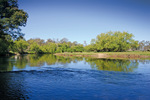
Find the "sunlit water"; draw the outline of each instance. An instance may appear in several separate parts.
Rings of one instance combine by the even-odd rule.
[[[121,100],[119,99],[128,100],[148,100],[150,97],[150,60],[132,60],[98,59],[86,58],[66,57],[62,57],[51,55],[45,54],[47,55],[30,55],[18,56],[4,57],[0,57],[0,100],[6,100],[10,99],[11,100],[21,99],[44,100],[89,100],[107,100],[112,99],[117,100],[115,99]]]

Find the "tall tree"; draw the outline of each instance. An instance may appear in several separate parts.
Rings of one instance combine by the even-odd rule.
[[[25,34],[21,33],[21,28],[19,27],[24,26],[25,26],[27,21],[28,15],[26,12],[21,9],[18,8],[18,0],[0,0],[0,38],[3,38],[4,39],[6,35],[10,35],[12,37],[16,39],[17,38],[24,35]]]
[[[40,45],[44,45],[45,41],[42,39],[38,38],[32,39],[32,38],[28,40],[29,45],[30,44],[34,42],[35,42],[39,45],[42,46]]]
[[[55,43],[55,40],[53,40],[49,38],[48,40],[47,38],[46,44],[50,43],[48,42]]]
[[[118,52],[125,51],[129,50],[133,45],[135,49],[136,48],[138,47],[138,42],[133,39],[133,34],[132,34],[125,32],[118,32],[120,31],[112,32],[111,31],[106,33],[101,33],[101,34],[97,36],[96,40],[92,40],[94,41],[90,44],[92,45],[97,48],[95,49],[98,51],[107,51],[105,52],[109,51],[113,51]]]
[[[60,41],[60,43],[67,43],[68,41],[68,39],[66,38],[62,38]]]

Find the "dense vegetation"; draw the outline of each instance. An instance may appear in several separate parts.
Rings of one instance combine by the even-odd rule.
[[[93,38],[91,44],[85,46],[85,45],[77,43],[76,41],[72,42],[68,41],[68,39],[64,38],[59,41],[58,39],[56,40],[48,39],[47,41],[43,41],[45,40],[39,38],[33,39],[28,40],[26,41],[22,39],[13,41],[10,41],[9,49],[10,51],[22,54],[25,53],[55,53],[72,52],[82,52],[84,51],[89,52],[93,51],[94,52],[122,52],[130,50],[139,50],[143,51],[144,50],[146,51],[150,49],[150,42],[146,41],[148,42],[141,41],[143,42],[134,41],[136,40],[132,39],[133,37],[133,35],[126,32],[120,33],[122,32],[109,32],[105,34],[103,33],[97,36],[98,37],[94,40]]]
[[[57,39],[57,41],[49,39],[46,42],[42,39],[36,38],[38,39],[31,39],[27,41],[20,39],[22,40],[18,40],[14,41],[14,42],[10,48],[10,50],[14,51],[12,52],[17,52],[21,54],[23,53],[27,53],[25,52],[30,53],[55,53],[70,52],[80,52],[84,51],[84,49],[83,45],[78,43],[75,41],[76,42],[71,42],[69,41],[65,38],[64,38],[59,41]]]
[[[133,34],[130,34],[126,32],[122,32],[116,31],[118,32],[114,32],[102,33],[99,35],[98,34],[96,39],[92,39],[91,44],[87,46],[86,47],[87,50],[90,51],[97,51],[97,52],[101,51],[110,52],[110,51],[119,52],[126,51],[132,48],[135,48],[135,50],[138,46],[138,41],[135,41],[133,38]]]
[[[21,33],[21,28],[19,27],[24,26],[25,26],[27,21],[28,15],[28,14],[21,9],[18,8],[17,0],[0,0],[0,54],[4,54],[8,53],[10,44],[13,42],[12,39],[15,39],[13,40],[23,37],[23,36],[25,34]]]
[[[27,40],[23,39],[24,34],[22,33],[21,32],[21,28],[19,27],[25,26],[27,21],[28,15],[28,14],[21,9],[18,8],[17,0],[1,0],[0,3],[0,55],[3,54],[7,54],[11,52],[14,53],[21,53],[19,54],[28,53],[53,53],[72,52],[81,52],[85,51],[87,52],[91,51],[96,52],[121,52],[129,50],[139,50],[146,51],[150,50],[150,42],[148,41],[143,41],[139,42],[134,40],[133,38],[133,34],[131,34],[127,32],[120,32],[118,31],[114,32],[102,33],[98,35],[97,35],[96,39],[92,39],[90,44],[88,46],[85,41],[85,45],[77,43],[76,41],[72,42],[68,41],[68,39],[64,38],[59,41],[58,39],[56,40],[49,39],[46,41],[45,41],[42,39],[36,38],[38,39],[32,39],[25,41]]]

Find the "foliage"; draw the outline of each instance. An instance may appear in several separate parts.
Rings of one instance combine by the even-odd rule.
[[[1,45],[0,50],[0,54],[8,52],[11,50],[14,52],[17,52],[21,54],[24,53],[37,53],[35,54],[44,53],[51,53],[49,54],[58,53],[62,53],[71,52],[69,53],[78,52],[85,52],[83,51],[90,52],[121,52],[126,51],[130,49],[135,50],[139,50],[137,49],[142,47],[140,46],[144,46],[145,49],[149,50],[149,42],[140,42],[136,41],[133,39],[133,35],[126,32],[109,32],[107,33],[103,33],[99,35],[98,35],[96,39],[92,39],[90,44],[88,45],[83,46],[83,44],[79,44],[79,43],[75,41],[73,42],[68,41],[68,39],[64,38],[59,41],[58,39],[49,39],[46,41],[45,41],[42,39],[38,38],[34,39],[30,39],[27,41],[24,40],[20,38],[17,40],[13,42],[10,35],[7,35],[7,38],[5,36],[5,40],[7,39],[7,40],[4,44],[2,39],[0,39],[0,43]]]
[[[15,52],[19,52],[17,53],[23,54],[27,48],[29,44],[28,45],[27,41],[23,40],[18,40],[20,41],[15,40],[17,41],[14,41],[14,46],[13,44],[12,50]]]
[[[5,54],[9,52],[11,48],[12,49],[15,49],[16,51],[21,53],[21,52],[18,48],[18,44],[16,49],[15,47],[14,47],[12,38],[15,39],[20,39],[22,38],[24,34],[22,33],[21,32],[21,27],[26,25],[27,20],[28,16],[28,14],[21,9],[18,8],[17,0],[0,0],[0,54]]]
[[[130,34],[126,32],[122,32],[116,31],[118,32],[113,32],[101,33],[100,36],[99,34],[95,40],[92,40],[91,44],[87,48],[92,51],[92,50],[101,51],[109,52],[111,51],[120,52],[129,50],[132,46],[136,48],[138,47],[138,42],[133,39],[133,34]]]
[[[83,45],[79,44],[81,45],[73,46],[71,47],[71,51],[76,52],[83,52],[84,50]]]
[[[71,52],[83,52],[84,50],[84,49],[83,45],[79,44],[75,41],[76,42],[71,42],[67,40],[69,39],[64,38],[59,41],[58,39],[56,40],[48,39],[46,42],[42,39],[36,38],[38,39],[31,39],[27,41],[29,43],[28,50],[29,53],[52,53],[50,54],[56,53]]]
[[[8,46],[9,46],[7,42],[4,42],[1,38],[0,41],[0,54],[4,54],[8,52]]]
[[[144,41],[139,42],[139,45],[138,50],[145,51],[149,51],[150,49],[150,41],[146,41],[142,40]]]
[[[84,47],[85,49],[85,51],[90,52],[88,51],[96,52],[97,50],[97,48],[95,42],[97,40],[93,39],[92,38],[91,42],[92,43]]]
[[[33,44],[29,44],[31,45],[28,47],[30,52],[37,53],[35,54],[42,53],[42,51],[39,44],[35,42],[31,43]]]
[[[7,36],[6,34],[5,39],[0,38],[0,55],[1,55],[5,54],[9,52],[9,50],[13,44],[13,42],[10,36],[8,34]]]
[[[5,35],[9,35],[13,37],[14,38],[16,38],[22,36],[24,35],[21,33],[21,28],[19,27],[24,26],[25,26],[27,21],[28,15],[28,14],[21,9],[18,8],[17,0],[0,0],[0,38],[5,38]]]
[[[53,43],[49,42],[49,43],[44,45],[43,47],[42,45],[42,51],[46,53],[55,53],[56,49],[56,47],[57,47],[55,43]]]

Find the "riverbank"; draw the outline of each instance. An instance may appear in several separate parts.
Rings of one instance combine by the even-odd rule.
[[[54,55],[61,56],[71,56],[82,57],[86,57],[101,58],[113,58],[128,59],[141,59],[150,58],[150,52],[103,52],[99,53],[89,52],[85,52],[79,53],[81,52],[77,52],[75,53],[57,53]]]

